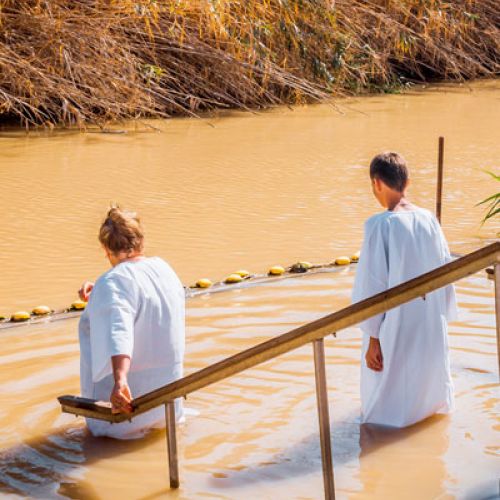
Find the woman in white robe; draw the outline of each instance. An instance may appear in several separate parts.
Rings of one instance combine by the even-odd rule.
[[[136,397],[182,377],[185,339],[185,295],[183,287],[175,273],[167,263],[158,257],[147,258],[142,254],[143,242],[142,229],[135,215],[113,207],[101,229],[100,238],[113,267],[99,278],[95,284],[87,282],[82,287],[80,295],[89,302],[78,324],[81,355],[81,392],[83,397],[114,402],[114,406],[119,405],[120,391],[128,401],[131,396]],[[86,424],[94,436],[107,436],[122,439],[131,439],[143,436],[149,429],[165,427],[164,408],[160,407],[135,417],[132,421],[115,424],[88,418]],[[127,362],[124,389],[116,389],[117,376],[115,368],[116,360]],[[183,415],[182,404],[179,399],[176,403],[176,415],[179,420]],[[120,249],[124,241],[126,248]]]
[[[450,372],[447,331],[447,322],[456,319],[456,304],[453,286],[447,286],[369,319],[360,324],[363,335],[361,381],[362,422],[402,427],[415,423],[435,413],[449,413],[453,407],[453,387]],[[365,235],[353,290],[353,302],[360,301],[447,263],[451,260],[448,246],[436,218],[429,211],[414,206],[414,210],[388,211],[372,216],[365,224]],[[365,359],[370,337],[378,338],[383,355],[383,368],[380,372],[368,368]]]

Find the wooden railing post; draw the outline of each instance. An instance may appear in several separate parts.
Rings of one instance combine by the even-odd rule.
[[[444,137],[439,137],[438,148],[438,167],[437,182],[436,205],[436,217],[441,225],[442,203],[443,176],[444,150]]]
[[[500,262],[497,262],[494,266],[494,272],[495,294],[495,304],[496,326],[497,348],[497,355],[499,375],[500,375]]]
[[[330,424],[328,404],[324,344],[323,337],[313,341],[313,346],[315,369],[316,390],[320,435],[322,462],[324,484],[325,500],[335,500],[334,478],[330,430]]]
[[[177,453],[176,430],[175,401],[174,400],[166,402],[165,407],[166,433],[168,456],[169,471],[170,487],[175,489],[180,487],[179,486],[178,457]]]

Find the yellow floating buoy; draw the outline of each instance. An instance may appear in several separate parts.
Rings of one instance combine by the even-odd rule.
[[[210,279],[206,278],[202,278],[196,282],[196,287],[199,288],[208,288],[212,286],[212,282]]]
[[[247,278],[251,275],[250,274],[247,270],[239,270],[234,273],[234,274],[238,274],[242,279]]]
[[[18,311],[11,316],[10,320],[14,322],[20,322],[29,320],[31,317],[30,313],[26,311]]]
[[[359,260],[360,255],[360,251],[359,251],[355,253],[351,256],[351,262],[358,262]]]
[[[241,282],[244,279],[238,274],[234,273],[230,275],[223,281],[227,284],[232,284]]]
[[[340,266],[341,265],[347,265],[351,263],[351,261],[349,257],[345,256],[342,256],[335,259],[335,264]]]
[[[285,273],[285,269],[281,266],[274,266],[270,268],[268,272],[269,275],[281,275]]]
[[[88,303],[81,300],[74,301],[71,305],[70,309],[73,310],[81,310],[85,309],[85,308]]]
[[[53,311],[47,306],[43,305],[35,307],[32,311],[32,314],[37,316],[41,316],[46,315],[51,313]]]

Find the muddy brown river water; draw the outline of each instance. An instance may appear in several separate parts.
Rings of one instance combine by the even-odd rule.
[[[338,110],[328,104],[207,118],[151,122],[161,133],[140,124],[124,126],[127,134],[0,132],[0,315],[42,304],[61,309],[76,299],[76,291],[82,280],[96,277],[108,267],[96,239],[97,228],[111,200],[140,211],[147,230],[147,253],[168,259],[186,285],[202,277],[218,279],[239,268],[258,273],[275,264],[288,265],[300,259],[323,263],[360,249],[364,219],[379,209],[371,195],[366,169],[372,155],[390,148],[404,153],[411,167],[413,201],[428,208],[434,208],[437,136],[446,137],[443,227],[453,251],[464,253],[490,242],[500,229],[498,222],[479,227],[484,210],[474,204],[499,189],[483,170],[499,171],[500,83],[492,81],[418,89],[403,95],[378,96],[341,101]],[[248,499],[322,499],[322,478],[311,346],[307,346],[192,395],[186,405],[201,412],[179,429],[181,487],[177,492],[168,490],[165,436],[160,431],[139,442],[118,442],[86,436],[82,420],[61,414],[55,397],[79,392],[77,319],[0,331],[0,497],[116,499],[193,498]],[[326,340],[327,364],[337,496],[349,499],[484,499],[498,496],[500,471],[499,398],[492,282],[480,273],[456,284],[462,315],[449,329],[457,410],[450,416],[432,418],[407,430],[359,432],[359,379],[360,333],[355,327]],[[279,281],[252,288],[193,298],[188,300],[186,373],[190,372],[349,304],[355,268],[351,265],[340,272]]]

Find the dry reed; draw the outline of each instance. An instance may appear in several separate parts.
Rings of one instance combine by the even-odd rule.
[[[500,68],[500,12],[498,0],[336,0],[123,0],[0,0],[0,119],[12,117],[26,126],[59,124],[83,126],[126,118],[196,114],[201,111],[223,108],[257,108],[282,103],[298,103],[344,93],[391,90],[409,81],[464,79],[497,75]]]

